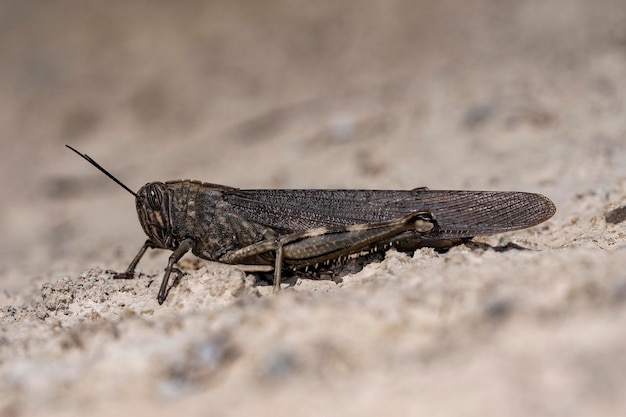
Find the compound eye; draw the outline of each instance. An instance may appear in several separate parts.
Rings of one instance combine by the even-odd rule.
[[[155,210],[159,210],[161,208],[162,200],[162,195],[161,191],[157,186],[153,185],[149,187],[147,195],[148,201],[149,204],[151,208]]]

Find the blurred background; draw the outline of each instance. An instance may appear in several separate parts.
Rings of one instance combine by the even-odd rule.
[[[135,190],[148,181],[190,178],[244,188],[383,188],[514,189],[545,193],[557,203],[560,217],[573,214],[576,194],[605,191],[626,178],[626,82],[626,3],[622,0],[529,0],[519,1],[467,0],[303,1],[299,0],[181,1],[28,0],[0,2],[0,121],[1,131],[0,272],[5,288],[22,286],[25,278],[53,270],[85,268],[96,262],[123,269],[144,240],[131,196],[63,146],[69,144],[87,153]]]

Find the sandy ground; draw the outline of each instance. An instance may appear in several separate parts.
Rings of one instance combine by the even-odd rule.
[[[622,0],[438,1],[189,1],[62,1],[0,2],[0,122],[2,126],[0,225],[0,416],[109,415],[357,416],[382,415],[616,416],[626,411],[626,222],[608,223],[605,215],[626,203],[626,5]],[[296,279],[288,289],[274,296],[270,286],[230,266],[184,258],[179,265],[186,272],[160,307],[156,301],[157,288],[168,254],[155,250],[140,264],[137,280],[113,280],[107,270],[124,270],[144,240],[131,196],[62,146],[68,143],[86,152],[136,190],[147,181],[190,178],[245,188],[408,188],[520,190],[543,193],[557,204],[557,216],[535,228],[476,240],[498,246],[511,242],[532,249],[500,252],[460,246],[442,254],[426,248],[409,255],[393,251],[343,280]]]

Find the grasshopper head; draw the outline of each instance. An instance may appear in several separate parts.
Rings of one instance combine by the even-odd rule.
[[[82,153],[67,144],[66,146],[87,161],[131,194],[135,196],[136,200],[136,208],[140,222],[145,233],[156,247],[173,250],[178,247],[178,243],[172,232],[172,223],[170,213],[170,200],[167,185],[161,182],[155,182],[149,183],[144,186],[136,193],[87,155]]]
[[[178,245],[172,233],[172,224],[170,215],[169,194],[167,187],[163,182],[153,182],[145,185],[137,192],[136,199],[136,207],[139,220],[144,231],[149,238],[156,245],[161,248],[174,250]]]

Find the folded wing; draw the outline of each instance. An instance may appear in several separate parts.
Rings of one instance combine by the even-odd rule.
[[[464,191],[418,189],[412,190],[271,190],[232,190],[226,191],[223,197],[230,210],[254,222],[266,225],[285,234],[320,227],[335,227],[348,225],[381,222],[396,219],[413,212],[431,211],[439,226],[437,238],[457,238],[491,234],[520,229],[538,224],[550,218],[556,211],[554,204],[547,198],[539,194],[520,192]]]

